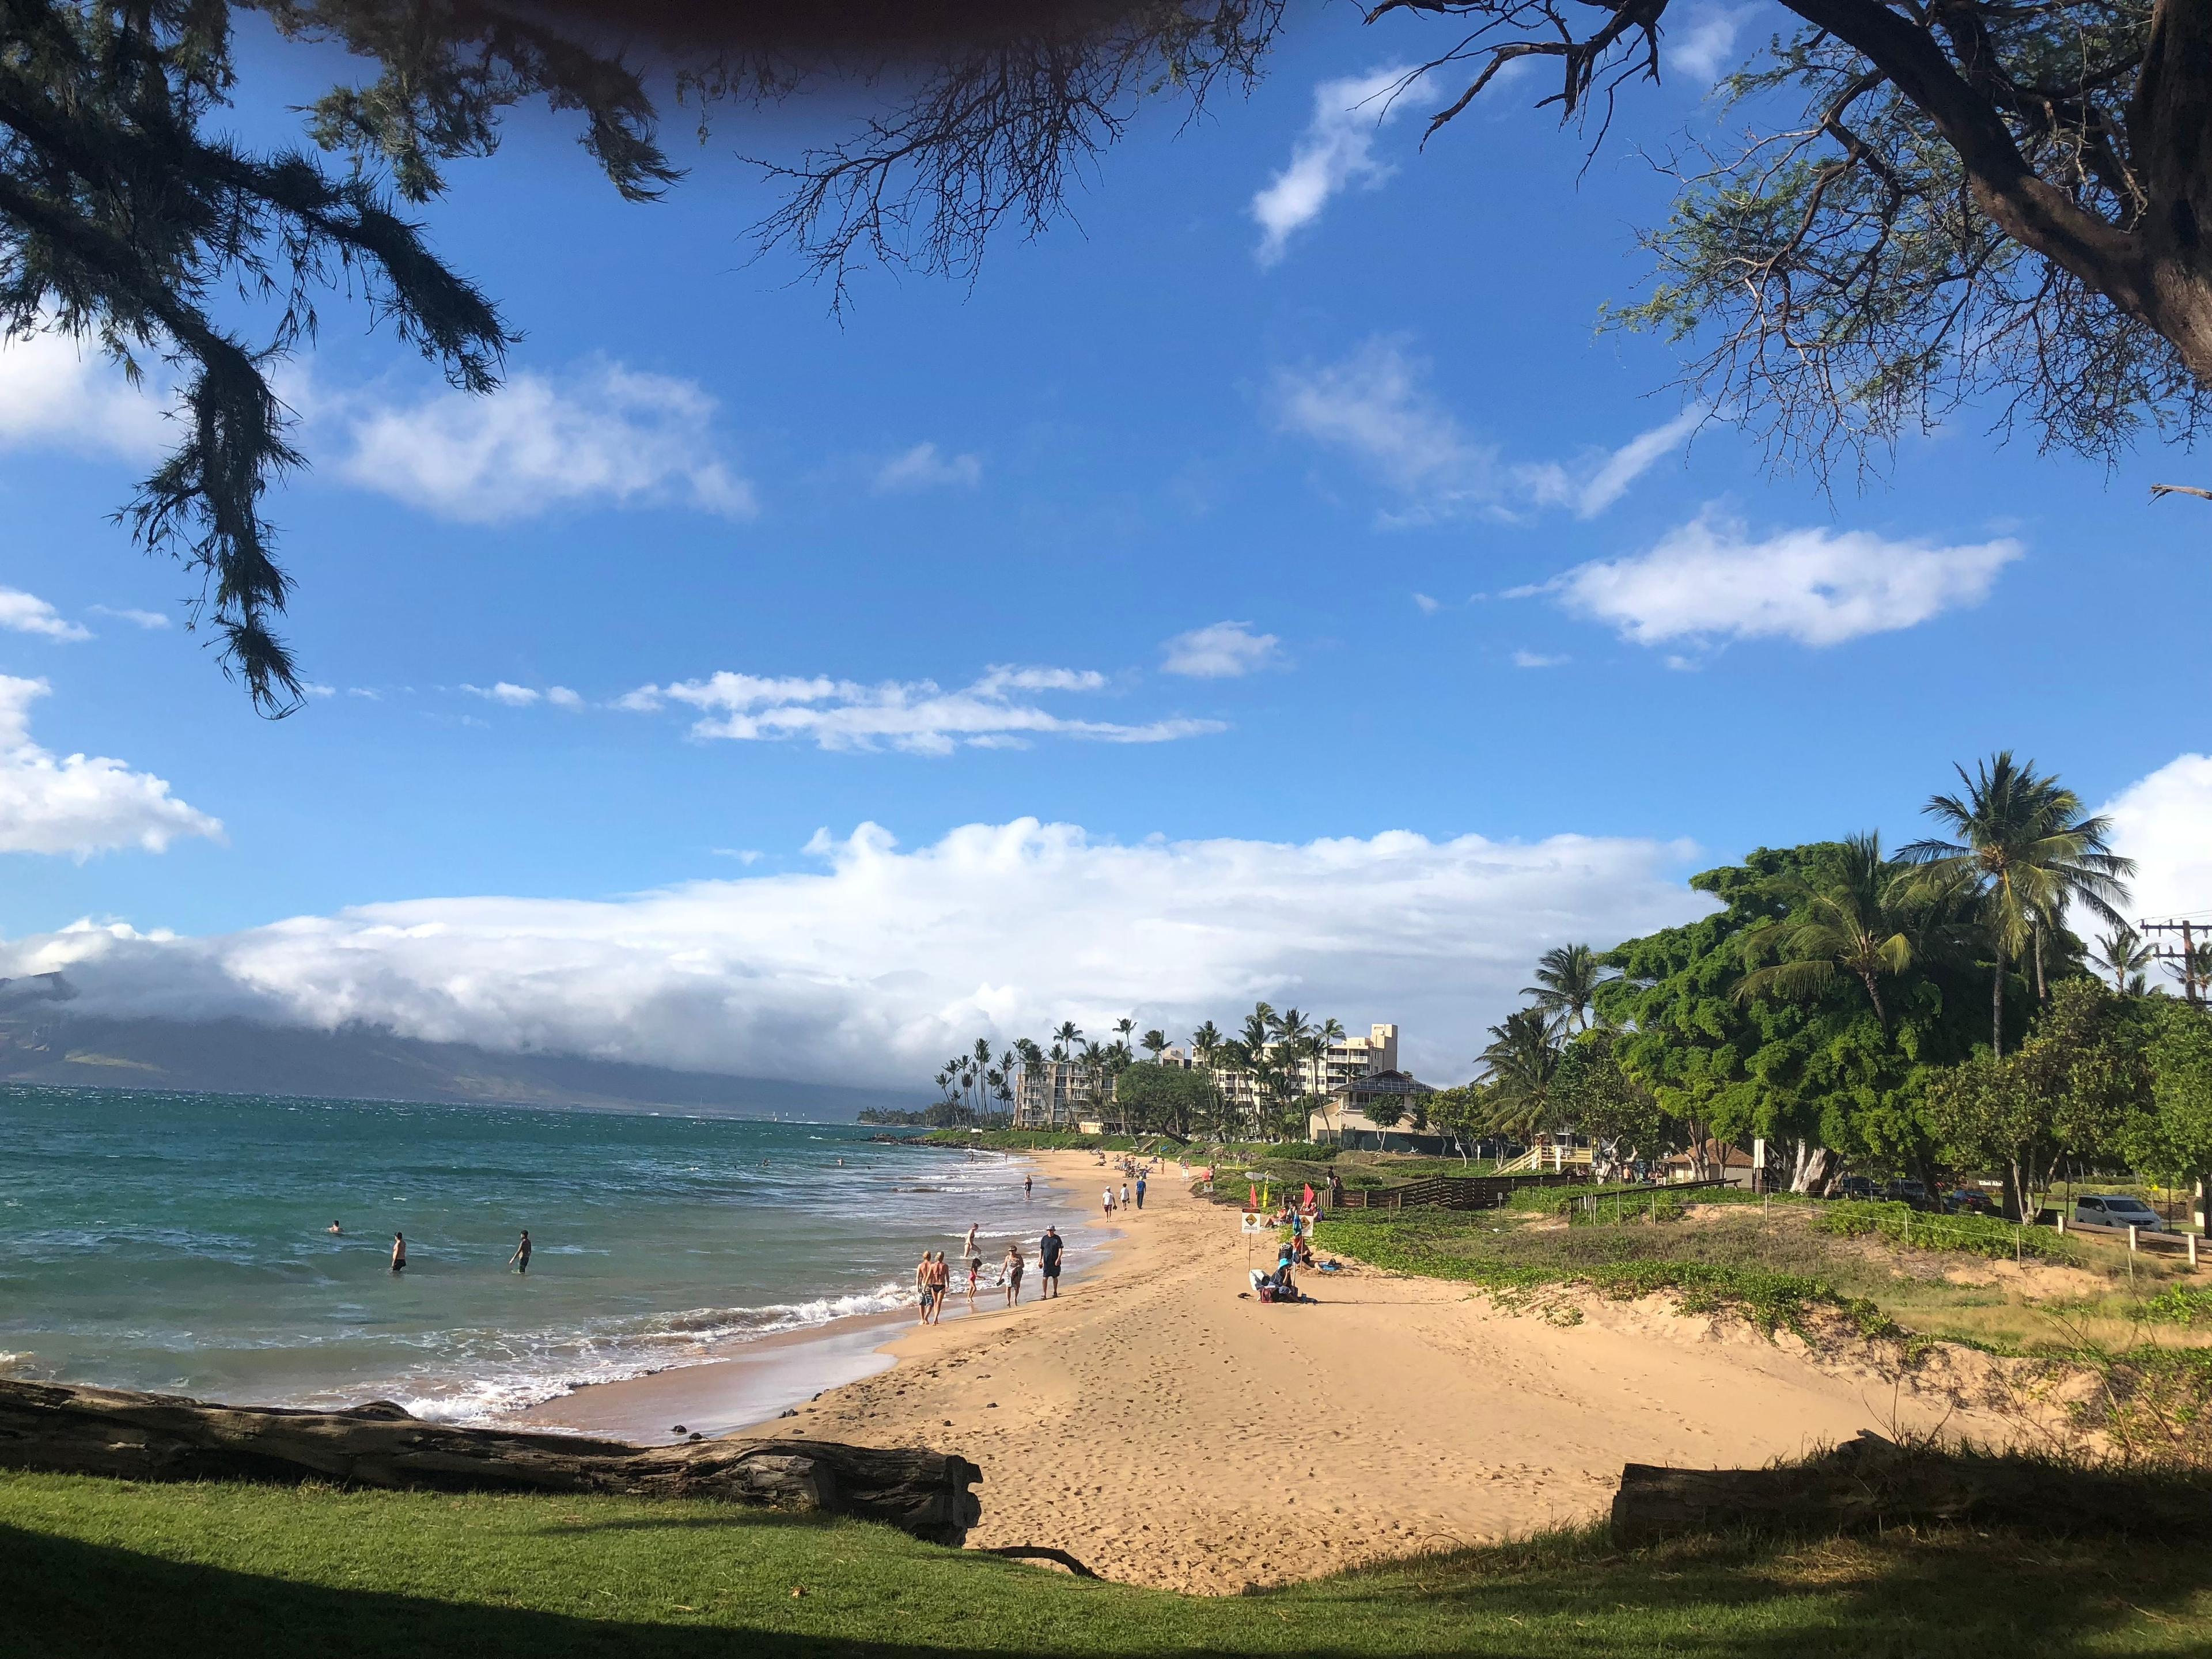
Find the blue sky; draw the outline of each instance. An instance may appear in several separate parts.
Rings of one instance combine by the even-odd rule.
[[[1544,943],[1618,937],[1689,912],[1680,876],[1747,849],[1877,826],[1900,841],[1953,762],[2013,745],[2100,801],[2132,801],[2148,906],[2212,909],[2212,868],[2187,856],[2211,781],[2180,760],[2202,749],[2207,508],[2144,500],[2153,478],[2197,479],[2191,458],[2148,445],[2118,471],[1989,440],[1977,418],[1908,445],[1867,487],[1770,475],[1742,435],[1713,424],[1685,444],[1664,344],[1593,330],[1600,304],[1635,293],[1634,229],[1664,212],[1665,183],[1641,157],[1704,115],[1696,84],[1635,97],[1590,166],[1520,82],[1417,152],[1424,96],[1382,125],[1340,86],[1414,57],[1421,40],[1332,8],[1291,31],[1259,89],[1188,127],[1155,107],[1042,239],[997,242],[974,283],[865,272],[842,319],[786,253],[753,259],[745,231],[775,198],[733,151],[779,151],[835,128],[826,110],[726,115],[702,149],[668,123],[690,177],[659,205],[622,204],[551,115],[519,115],[496,160],[461,164],[428,221],[442,253],[496,295],[525,335],[506,392],[468,407],[338,297],[287,384],[313,465],[272,502],[299,589],[289,633],[320,695],[290,720],[261,722],[181,623],[186,580],[110,524],[160,428],[104,372],[47,349],[0,355],[0,584],[18,595],[0,650],[26,727],[0,873],[0,926],[19,968],[63,963],[122,1006],[392,1019],[407,1030],[793,1073],[775,1028],[836,1031],[795,1073],[893,1080],[969,1024],[1018,1036],[1055,1009],[1219,1019],[1262,994],[1364,1023],[1399,1018],[1424,1066],[1459,1074]],[[257,46],[237,125],[267,142],[343,63]],[[1079,826],[1076,843],[1012,840],[957,880],[924,854],[963,824]],[[557,987],[532,945],[556,901],[597,904]],[[365,939],[468,932],[470,947],[360,969]],[[1196,953],[1174,924],[1217,899],[1229,908]],[[173,940],[54,935],[82,919]],[[102,782],[56,757],[116,757]],[[853,853],[866,823],[902,850]]]

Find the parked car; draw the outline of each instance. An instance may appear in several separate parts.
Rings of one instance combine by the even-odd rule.
[[[1892,1200],[1904,1202],[1917,1209],[1928,1206],[1929,1196],[1925,1184],[1921,1181],[1911,1179],[1893,1179],[1885,1184],[1884,1196]]]
[[[2134,1226],[2143,1232],[2162,1232],[2172,1231],[2163,1218],[2144,1200],[2129,1195],[2077,1195],[2072,1220],[2080,1224],[2119,1227]]]
[[[1847,1200],[1872,1200],[1876,1195],[1876,1188],[1869,1177],[1854,1176],[1846,1177],[1841,1184],[1840,1195]]]
[[[1948,1212],[1995,1215],[1996,1207],[1986,1194],[1978,1189],[1961,1188],[1946,1195],[1945,1205]]]

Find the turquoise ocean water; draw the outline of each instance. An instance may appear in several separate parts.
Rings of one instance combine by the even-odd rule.
[[[906,1304],[913,1263],[926,1247],[956,1250],[969,1222],[981,1223],[988,1261],[1069,1215],[1045,1194],[1024,1201],[1017,1160],[871,1143],[860,1128],[684,1116],[90,1090],[0,1087],[0,1374],[174,1392],[241,1402],[310,1404],[393,1398],[422,1415],[471,1422],[592,1382],[697,1361],[731,1342]],[[504,1267],[522,1228],[537,1248],[526,1278]],[[400,1276],[386,1267],[393,1231],[407,1234],[410,1267]]]

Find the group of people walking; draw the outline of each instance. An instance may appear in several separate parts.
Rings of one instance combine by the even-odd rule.
[[[942,1250],[926,1250],[915,1270],[915,1280],[919,1307],[919,1322],[927,1325],[940,1322],[945,1301],[952,1291],[955,1269]],[[1054,1226],[1048,1226],[1038,1242],[1036,1256],[1042,1298],[1057,1297],[1066,1244]],[[1010,1243],[1001,1263],[998,1286],[1003,1292],[1005,1306],[1017,1305],[1029,1262],[1018,1241]],[[972,1299],[982,1285],[983,1254],[979,1242],[980,1223],[970,1224],[963,1246],[963,1263],[967,1273],[966,1293]]]

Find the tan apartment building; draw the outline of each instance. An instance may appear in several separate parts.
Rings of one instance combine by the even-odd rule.
[[[1298,1066],[1300,1093],[1324,1097],[1370,1075],[1398,1070],[1399,1028],[1395,1024],[1372,1024],[1366,1036],[1349,1036],[1332,1043],[1320,1060],[1304,1057]],[[1236,1107],[1249,1111],[1256,1105],[1256,1091],[1247,1076],[1224,1067],[1216,1067],[1213,1079],[1225,1098]],[[1197,1065],[1185,1047],[1173,1046],[1164,1051],[1161,1063],[1188,1069]]]

